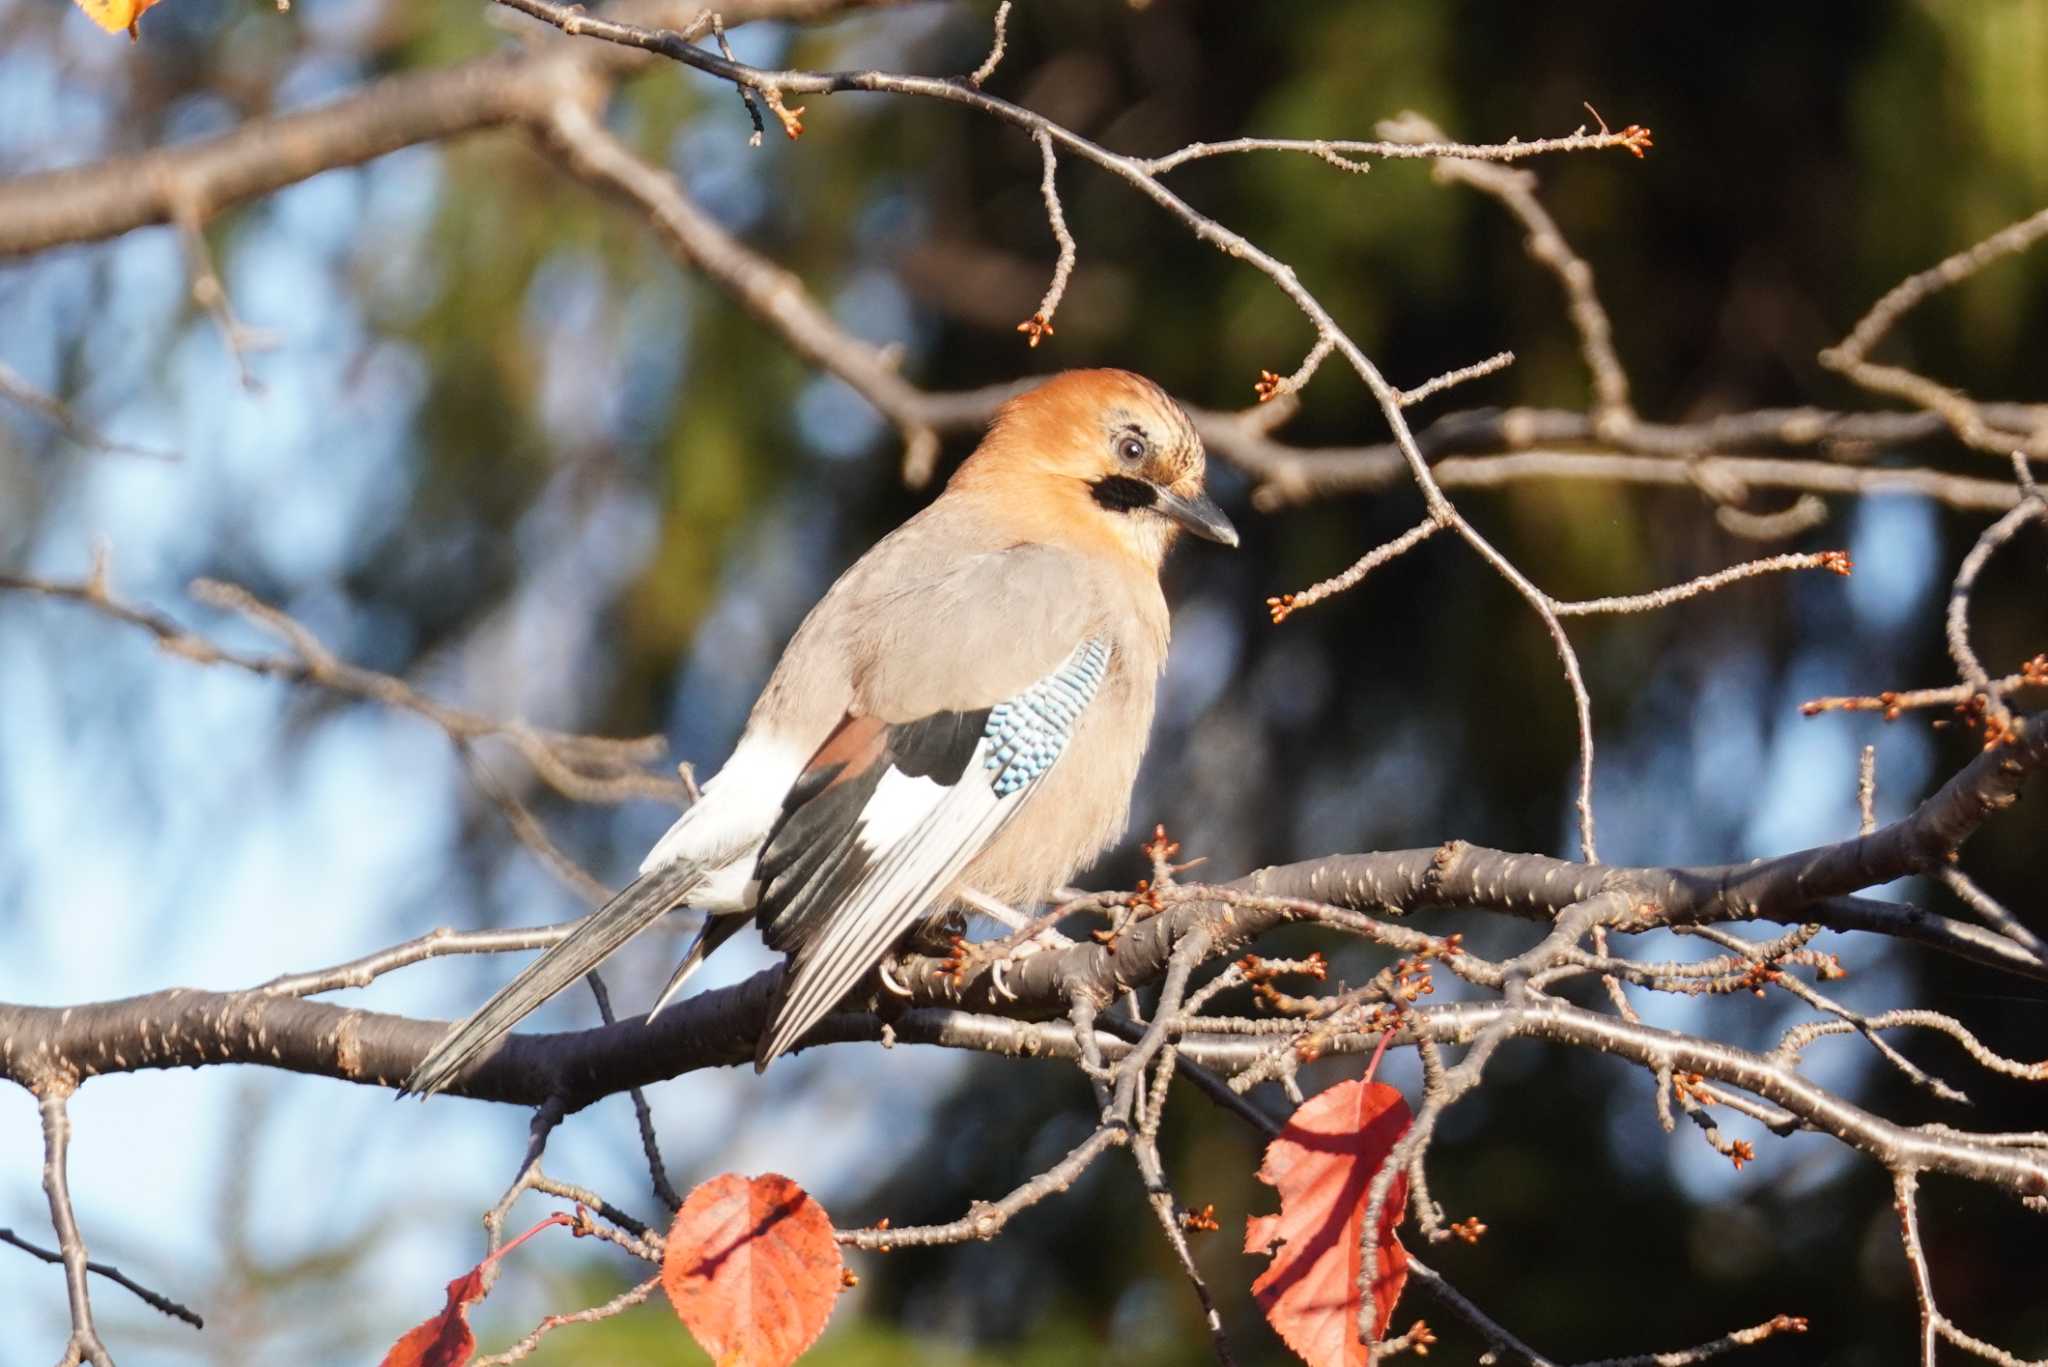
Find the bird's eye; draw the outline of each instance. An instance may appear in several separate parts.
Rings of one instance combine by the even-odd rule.
[[[1127,463],[1135,464],[1145,459],[1149,449],[1145,440],[1141,436],[1127,434],[1119,439],[1116,449],[1120,458]]]

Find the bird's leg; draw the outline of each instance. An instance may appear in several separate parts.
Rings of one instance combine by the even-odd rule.
[[[925,918],[913,928],[900,950],[942,958],[942,969],[953,976],[956,985],[963,980],[960,956],[964,941],[965,918],[958,908],[949,906],[946,911]],[[905,1000],[912,996],[912,989],[901,979],[899,951],[891,951],[878,962],[876,972],[880,984],[889,995]]]
[[[989,917],[1014,932],[1002,942],[970,943],[961,933],[950,934],[947,955],[941,965],[957,987],[966,985],[986,964],[994,993],[1005,999],[1016,999],[1006,982],[1007,969],[1011,961],[1042,950],[1067,947],[1073,942],[1053,928],[1048,918],[1029,917],[1000,900],[973,888],[961,887],[955,894],[960,905]]]
[[[910,943],[919,950],[937,954],[945,952],[964,936],[967,926],[965,914],[959,906],[950,906],[944,913],[927,917],[919,923],[912,935]]]
[[[962,886],[955,892],[960,905],[993,919],[1013,932],[1021,929],[1027,924],[1029,919],[1003,901],[970,887]]]
[[[1031,934],[1014,946],[1006,957],[1019,957],[1045,949],[1069,948],[1074,942],[1059,932],[1042,917],[1028,916],[998,899],[972,888],[962,887],[956,893],[961,905],[990,918],[1014,933],[1032,930]]]
[[[888,993],[901,998],[909,998],[912,994],[912,990],[895,976],[896,959],[893,953],[885,956],[877,965],[876,970],[880,983]]]

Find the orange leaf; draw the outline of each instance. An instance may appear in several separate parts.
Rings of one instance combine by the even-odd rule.
[[[111,34],[126,29],[132,39],[137,37],[136,23],[142,13],[156,4],[159,0],[75,0],[79,6],[93,22]]]
[[[486,1293],[484,1274],[492,1264],[546,1228],[559,1224],[576,1226],[571,1216],[559,1213],[544,1220],[499,1249],[474,1268],[447,1284],[444,1310],[407,1332],[389,1351],[379,1367],[462,1367],[474,1352],[475,1339],[466,1317],[468,1308],[483,1299]]]
[[[1244,1252],[1272,1254],[1272,1261],[1253,1283],[1253,1295],[1284,1342],[1311,1367],[1363,1367],[1370,1358],[1358,1336],[1360,1239],[1369,1184],[1413,1118],[1399,1091],[1383,1083],[1350,1080],[1327,1089],[1298,1107],[1281,1136],[1270,1143],[1257,1176],[1279,1190],[1280,1213],[1248,1218]],[[1406,1210],[1406,1178],[1396,1176],[1383,1206],[1372,1289],[1376,1315],[1374,1338],[1383,1338],[1406,1278],[1407,1254],[1393,1232]]]
[[[830,1220],[821,1206],[790,1179],[771,1173],[750,1179],[726,1173],[700,1185],[685,1199],[668,1236],[661,1281],[680,1319],[720,1367],[787,1367],[819,1337],[843,1286],[842,1263]]]

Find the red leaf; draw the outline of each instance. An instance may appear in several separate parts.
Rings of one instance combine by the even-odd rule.
[[[569,1215],[556,1213],[508,1243],[466,1273],[447,1284],[444,1310],[405,1333],[389,1351],[379,1367],[462,1367],[474,1353],[475,1339],[466,1317],[468,1308],[486,1295],[485,1273],[492,1264],[544,1229],[554,1225],[575,1223]]]
[[[821,1206],[790,1179],[773,1173],[750,1179],[726,1173],[699,1185],[684,1202],[668,1236],[661,1281],[680,1319],[720,1367],[787,1367],[819,1337],[842,1288],[842,1262],[830,1220]]]
[[[383,1360],[382,1367],[458,1367],[467,1362],[474,1350],[475,1338],[466,1318],[467,1308],[484,1297],[483,1270],[480,1266],[448,1283],[446,1305],[440,1313],[410,1330],[392,1348]]]
[[[1244,1252],[1273,1254],[1272,1261],[1253,1283],[1252,1292],[1279,1336],[1311,1367],[1362,1367],[1370,1358],[1358,1337],[1360,1238],[1369,1184],[1412,1120],[1409,1108],[1397,1090],[1383,1083],[1351,1080],[1329,1088],[1298,1107],[1281,1136],[1270,1143],[1257,1176],[1279,1190],[1281,1212],[1248,1219]],[[1375,1339],[1383,1338],[1405,1281],[1408,1257],[1393,1231],[1406,1210],[1406,1178],[1397,1175],[1383,1205],[1372,1294],[1376,1310]]]

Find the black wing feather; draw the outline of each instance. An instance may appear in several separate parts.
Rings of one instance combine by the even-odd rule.
[[[891,770],[951,787],[961,779],[984,733],[989,709],[940,713],[893,726],[873,718],[847,718],[829,738],[791,788],[756,866],[761,889],[756,920],[769,947],[795,954],[872,863],[873,852],[860,843],[861,818],[883,777]]]

